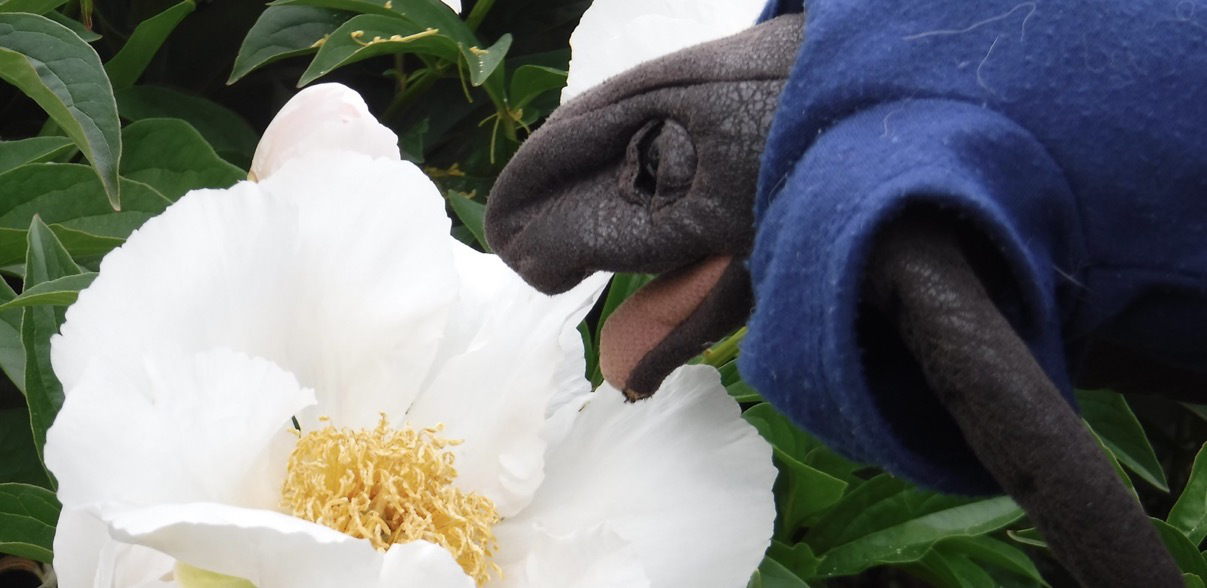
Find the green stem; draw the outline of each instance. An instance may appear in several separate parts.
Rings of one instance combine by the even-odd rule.
[[[500,112],[499,114],[502,120],[504,135],[510,140],[514,142],[518,141],[518,138],[516,128],[516,122],[510,112]]]
[[[466,20],[467,25],[472,31],[476,32],[481,22],[494,4],[494,0],[478,0]]]
[[[729,337],[706,351],[702,355],[702,359],[701,363],[719,368],[735,358],[738,354],[738,345],[747,333],[747,328],[744,326]]]
[[[398,93],[406,92],[407,87],[407,81],[404,66],[404,56],[402,53],[394,54],[395,71],[397,76]]]

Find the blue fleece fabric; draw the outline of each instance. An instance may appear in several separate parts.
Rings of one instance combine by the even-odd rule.
[[[757,238],[750,262],[756,301],[739,367],[747,380],[770,401],[833,447],[855,459],[879,464],[892,472],[938,489],[973,494],[998,488],[981,467],[904,352],[891,346],[888,326],[871,324],[857,311],[862,272],[876,231],[905,210],[922,207],[984,237],[1004,262],[1009,285],[992,294],[1058,388],[1072,401],[1067,351],[1092,338],[1109,340],[1192,371],[1207,372],[1207,4],[1186,0],[1103,0],[935,2],[912,0],[809,0],[804,45],[783,95],[764,156],[756,208]],[[802,10],[802,0],[771,0],[762,18]]]

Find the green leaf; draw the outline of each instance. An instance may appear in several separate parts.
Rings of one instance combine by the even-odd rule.
[[[439,0],[278,0],[270,6],[302,5],[327,8],[365,14],[383,15],[402,19],[424,28],[435,28],[444,36],[449,37],[467,46],[476,46],[478,42],[476,36],[460,18],[449,7]]]
[[[62,405],[64,398],[62,387],[53,372],[50,359],[50,339],[59,329],[64,319],[64,307],[34,306],[24,308],[21,333],[26,355],[25,387],[35,445],[40,457],[45,443],[45,435]],[[82,273],[71,256],[41,219],[35,216],[30,224],[24,285],[28,289],[63,277]]]
[[[114,89],[122,89],[133,85],[141,75],[166,39],[184,17],[193,12],[195,8],[194,0],[185,0],[144,21],[137,26],[123,47],[104,67]]]
[[[64,277],[82,273],[81,269],[39,216],[35,215],[31,222],[28,234],[28,251],[26,261],[24,288],[29,289]]]
[[[1127,488],[1133,496],[1139,499],[1133,481],[1127,474],[1114,452],[1109,449],[1099,434],[1090,426],[1088,422],[1083,421],[1085,425],[1094,439],[1102,449],[1104,454],[1111,463],[1117,474],[1120,480]]]
[[[1207,444],[1204,444],[1196,456],[1186,485],[1177,501],[1171,510],[1167,520],[1169,524],[1183,533],[1193,545],[1200,545],[1207,536]]]
[[[0,484],[0,552],[48,563],[52,562],[53,540],[61,506],[52,492],[42,487],[18,483]]]
[[[61,5],[66,3],[67,0],[0,0],[0,13],[13,12],[20,12],[40,15],[49,12]]]
[[[1200,577],[1196,575],[1192,574],[1184,574],[1183,577],[1186,584],[1187,588],[1207,588],[1204,583],[1204,580]]]
[[[22,311],[18,309],[0,312],[0,368],[19,391],[24,395],[25,369],[25,354],[21,339],[21,329]],[[6,302],[16,298],[16,294],[4,280],[0,279],[0,302]],[[28,415],[26,409],[21,411],[26,424],[22,427],[32,441],[32,436],[29,432]],[[9,454],[0,449],[0,456]],[[0,481],[24,481],[22,480],[8,480],[0,479]],[[20,241],[25,242],[23,233]]]
[[[0,15],[0,77],[13,84],[39,104],[76,144],[95,169],[113,209],[120,210],[120,191],[118,179],[118,165],[121,155],[120,127],[112,88],[95,51],[69,29],[41,16],[16,13]]]
[[[89,267],[96,268],[100,260],[108,253],[124,243],[125,238],[101,235],[86,231],[73,229],[57,224],[49,225],[52,231],[63,245],[80,264],[88,264]],[[96,229],[88,229],[108,233],[118,233],[125,232],[127,235],[140,225],[134,215],[122,217],[112,215],[107,218],[81,220],[95,220]],[[132,185],[137,185],[150,192],[150,188],[131,182]]]
[[[992,576],[966,556],[958,553],[947,553],[936,550],[930,550],[916,564],[927,572],[922,575],[930,580],[934,585],[941,586],[965,588],[977,588],[997,585]]]
[[[803,462],[812,446],[811,439],[801,432],[765,402],[748,410],[742,415],[773,447],[774,460],[781,474],[776,482],[778,509],[776,537],[792,536],[797,528],[801,527],[809,516],[827,509],[839,501],[847,490],[847,483]]]
[[[128,125],[123,131],[123,140],[127,148],[122,161],[123,176],[146,184],[173,201],[191,190],[205,188],[227,188],[246,177],[246,173],[218,156],[197,130],[186,122],[178,119],[145,119]]]
[[[32,484],[40,486],[47,486],[49,482],[40,462],[35,448],[27,409],[23,405],[18,408],[0,409],[0,453],[3,457],[0,461],[0,482],[15,482]]]
[[[317,7],[296,5],[298,6],[270,6],[264,11],[245,37],[227,83],[231,84],[258,68],[285,58],[317,52],[322,41],[355,13]]]
[[[49,19],[69,29],[87,43],[92,43],[102,38],[102,35],[88,29],[79,21],[56,11],[52,11],[44,14]]]
[[[1178,529],[1158,519],[1153,518],[1152,521],[1158,534],[1161,538],[1176,563],[1183,572],[1193,574],[1203,578],[1207,578],[1207,562],[1194,544]]]
[[[760,588],[808,588],[808,584],[798,576],[773,559],[765,558],[756,572]]]
[[[559,89],[565,86],[568,72],[554,68],[531,65],[524,65],[517,68],[512,75],[509,94],[512,106],[517,109],[521,109],[543,93],[552,90]]]
[[[752,424],[769,443],[783,451],[798,461],[848,484],[856,482],[851,473],[860,466],[834,453],[813,436],[797,427],[785,416],[769,404],[763,403],[750,408],[743,414],[743,418]]]
[[[523,111],[517,119],[517,109],[510,106],[504,85],[505,68],[500,67],[511,45],[512,39],[511,34],[504,34],[495,44],[485,50],[462,46],[463,57],[471,74],[471,82],[476,86],[481,86],[492,102],[501,121],[509,119],[523,122]],[[505,140],[498,144],[504,149],[499,157],[503,161],[507,161],[518,147],[519,143],[513,135],[509,138],[505,135]],[[490,152],[492,164],[496,155],[493,146]],[[507,122],[509,127],[515,123]]]
[[[449,191],[447,199],[456,216],[473,235],[486,252],[490,252],[489,246],[486,242],[484,232],[484,217],[485,205],[475,201],[469,195],[455,191]]]
[[[448,7],[438,0],[280,0],[272,6],[306,5],[362,13],[333,31],[323,44],[314,60],[298,82],[303,86],[339,67],[377,55],[400,53],[414,53],[435,56],[450,62],[464,62],[472,85],[481,86],[491,79],[506,55],[512,41],[510,34],[504,34],[490,47],[483,49],[477,37]],[[486,89],[496,104],[502,104],[502,87]]]
[[[90,169],[81,164],[29,164],[0,175],[0,267],[24,262],[26,255],[26,230],[36,213],[51,227],[73,255],[82,260],[86,256],[99,256],[120,244],[125,237],[149,218],[165,210],[171,202],[146,185],[126,179],[121,180],[125,197],[124,211],[116,212],[109,207],[100,183]]]
[[[479,87],[488,81],[503,62],[512,42],[511,34],[503,34],[495,44],[484,50],[474,46],[461,45],[460,49],[469,69],[471,84]],[[502,77],[498,77],[500,87],[494,93],[501,94]],[[494,96],[498,99],[502,96]]]
[[[805,535],[805,540],[824,558],[818,572],[822,577],[852,574],[881,563],[900,563],[918,560],[935,542],[949,537],[978,535],[999,529],[1022,517],[1023,513],[1008,496],[976,501],[917,490],[896,479],[883,475],[872,479],[850,492]]]
[[[461,54],[458,41],[437,31],[393,16],[371,15],[360,15],[350,19],[330,34],[309,66],[299,79],[298,85],[303,86],[329,73],[337,68],[378,55],[401,53],[411,53],[434,56],[455,63]]]
[[[150,118],[175,118],[183,120],[196,129],[219,156],[246,169],[249,165],[260,137],[255,130],[237,113],[204,97],[189,94],[170,88],[145,84],[117,91],[116,98],[121,118],[134,122]]]
[[[729,392],[729,396],[733,397],[735,402],[756,402],[763,403],[763,396],[758,394],[758,390],[754,390],[744,379],[737,379],[735,382],[725,386],[725,391]],[[731,361],[726,365],[732,365],[736,362]]]
[[[418,164],[422,164],[424,160],[425,143],[426,137],[430,128],[430,121],[427,117],[416,123],[407,125],[406,127],[399,135],[399,146],[403,159]]]
[[[767,552],[767,557],[774,560],[795,576],[804,579],[813,578],[821,561],[814,553],[811,547],[805,543],[800,543],[790,546],[777,540],[773,540]]]
[[[1048,546],[1037,528],[1032,528],[1016,530],[1008,530],[1007,535],[1013,540],[1021,544],[1047,550]]]
[[[826,552],[818,575],[831,576],[853,574],[881,563],[914,561],[920,557],[938,540],[955,535],[978,535],[999,529],[1021,518],[1024,513],[1007,497],[1000,497],[938,510],[892,526],[887,526]]]
[[[777,447],[789,455],[799,460],[803,460],[814,447],[818,446],[819,442],[810,435],[794,425],[781,413],[768,403],[761,403],[749,409],[743,413],[743,418],[755,427],[758,431],[773,447]]]
[[[1121,395],[1104,391],[1078,391],[1077,396],[1083,417],[1091,426],[1111,453],[1115,455],[1121,464],[1155,487],[1168,494],[1169,488],[1161,466],[1140,424]]]
[[[947,554],[959,554],[980,562],[993,565],[1001,569],[1026,578],[1041,586],[1048,586],[1030,558],[1021,550],[1007,543],[988,536],[976,536],[972,537],[951,537],[937,542],[932,551]]]
[[[811,545],[816,552],[822,553],[852,540],[866,533],[872,526],[863,518],[876,506],[910,491],[911,487],[904,481],[887,474],[881,474],[854,488],[813,526],[805,536],[805,541]]]
[[[801,462],[797,460],[778,448],[773,448],[774,458],[782,476],[786,476],[786,483],[779,509],[780,516],[777,522],[785,533],[790,533],[804,524],[807,518],[828,508],[840,500],[847,489],[847,483]]]
[[[463,225],[458,225],[451,228],[450,233],[457,240],[466,245],[471,247],[476,243],[476,239],[472,233]]]
[[[0,305],[0,311],[36,305],[53,305],[68,306],[76,301],[79,292],[91,284],[97,274],[92,272],[86,272],[50,280],[25,289],[21,294],[14,299]]]
[[[66,137],[47,136],[13,141],[0,141],[0,173],[2,173],[25,164],[45,161],[63,154],[74,147],[72,140]]]

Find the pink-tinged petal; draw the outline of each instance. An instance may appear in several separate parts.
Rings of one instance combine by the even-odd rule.
[[[702,366],[687,366],[674,372],[651,399],[626,405],[620,392],[606,385],[600,388],[578,417],[570,433],[560,444],[551,446],[546,459],[545,480],[527,509],[497,527],[500,541],[524,528],[544,528],[557,537],[594,529],[605,523],[636,552],[653,588],[744,586],[769,545],[775,516],[772,488],[776,475],[769,446],[740,416],[739,406],[725,392],[714,369]]]
[[[277,508],[287,460],[296,440],[290,420],[300,409],[314,403],[314,392],[301,388],[294,377],[268,361],[225,350],[187,356],[165,349],[147,355],[139,369],[125,370],[114,364],[95,363],[74,388],[47,434],[46,463],[59,481],[58,498],[69,507],[111,501],[138,504],[198,501],[213,501],[258,508]]]
[[[376,158],[384,158],[397,161],[401,159],[395,134],[376,120],[359,94],[341,84],[329,83],[311,86],[299,92],[285,104],[269,124],[254,154],[249,176],[256,181],[262,181],[274,174],[288,161],[314,152],[343,151],[359,153]]]

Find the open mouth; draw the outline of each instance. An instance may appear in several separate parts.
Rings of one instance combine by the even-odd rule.
[[[644,398],[654,393],[664,377],[684,362],[702,351],[706,345],[741,324],[750,309],[749,283],[740,261],[735,264],[733,255],[711,257],[661,275],[631,296],[610,315],[603,327],[600,343],[600,366],[605,378],[632,400]]]

